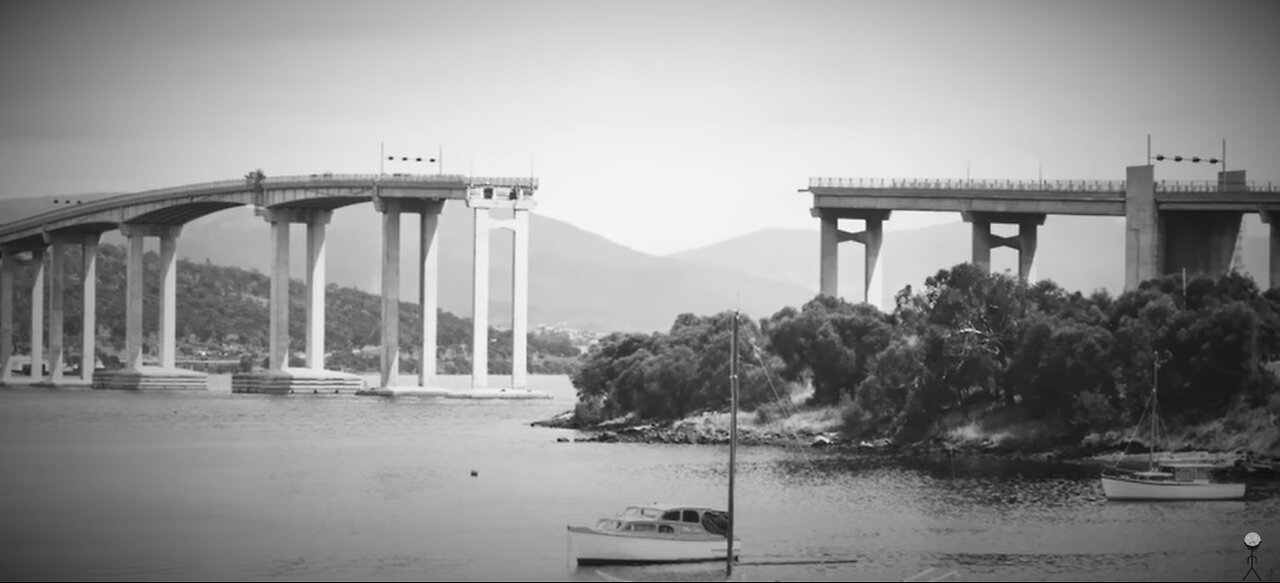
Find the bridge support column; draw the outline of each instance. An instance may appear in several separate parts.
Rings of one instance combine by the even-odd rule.
[[[358,375],[325,370],[324,365],[326,287],[326,230],[333,211],[325,209],[280,207],[257,209],[255,213],[271,225],[273,258],[270,310],[270,352],[268,369],[232,374],[232,393],[290,394],[298,392],[319,393],[359,392],[364,389],[364,382]],[[306,367],[290,367],[289,294],[290,284],[291,224],[305,224],[307,234],[306,297]]]
[[[820,293],[824,295],[838,296],[839,246],[839,237],[838,218],[833,212],[814,209],[813,213],[820,221]]]
[[[125,223],[120,225],[121,232],[128,240],[126,263],[126,351],[123,370],[109,370],[90,372],[94,389],[109,389],[206,390],[208,381],[205,373],[176,368],[176,281],[177,239],[181,232],[181,225],[154,223]],[[157,354],[160,366],[143,366],[144,241],[147,236],[160,238],[158,327],[159,344]],[[94,278],[97,234],[81,240],[86,255],[84,267],[86,275],[85,302],[96,301],[96,283],[91,286],[89,282]],[[85,339],[88,363],[84,368],[92,369],[95,358],[89,339]],[[86,335],[92,337],[89,327],[96,325],[86,308],[86,319],[83,323]]]
[[[288,220],[272,216],[271,223],[273,250],[273,257],[269,306],[269,368],[273,371],[281,371],[288,366],[289,352],[289,296],[290,274],[289,269],[290,247],[290,224]]]
[[[100,235],[96,233],[84,235],[81,245],[82,253],[82,339],[81,362],[81,380],[86,383],[92,382],[97,360],[96,355],[96,261],[97,251]]]
[[[158,352],[160,366],[169,369],[176,368],[176,279],[177,257],[177,240],[181,232],[181,226],[170,226],[160,233],[160,259],[159,270],[160,282],[158,335],[160,344]]]
[[[1280,288],[1280,227],[1277,226],[1277,221],[1280,221],[1280,211],[1276,211],[1267,210],[1259,213],[1263,222],[1267,224],[1269,228],[1269,288]]]
[[[418,381],[418,387],[426,388],[434,383],[437,371],[438,345],[438,296],[439,251],[437,247],[437,233],[440,215],[445,201],[429,201],[419,212],[420,222],[420,237],[419,256],[420,270],[418,291],[421,311],[421,346]]]
[[[990,227],[991,223],[988,221],[975,219],[970,221],[972,229],[972,263],[984,272],[990,272],[990,256],[992,245]]]
[[[307,222],[308,259],[307,280],[307,367],[313,370],[325,370],[325,323],[326,291],[326,229],[333,211],[317,211]]]
[[[883,271],[878,261],[883,240],[883,223],[888,220],[891,212],[886,210],[828,209],[813,209],[810,213],[821,220],[820,247],[820,294],[838,296],[838,248],[840,242],[853,241],[863,244],[865,256],[864,269],[864,302],[884,310]],[[865,230],[857,232],[847,232],[839,229],[838,220],[843,219],[864,220]]]
[[[44,324],[44,308],[45,248],[39,248],[32,251],[32,258],[31,262],[33,273],[31,292],[31,332],[30,336],[31,346],[30,354],[31,372],[30,378],[34,380],[43,378]]]
[[[473,208],[474,224],[473,255],[473,344],[472,367],[472,389],[487,389],[488,371],[488,344],[489,274],[490,206],[478,206]]]
[[[512,227],[513,231],[513,270],[512,315],[513,350],[512,355],[512,389],[528,389],[528,365],[527,350],[528,328],[528,309],[529,211],[518,208],[514,210]]]
[[[49,382],[54,385],[62,381],[64,364],[64,329],[66,273],[66,243],[46,237],[51,249],[48,265],[49,277],[49,319],[48,323],[49,333],[48,353]]]
[[[973,264],[985,272],[990,272],[990,257],[992,248],[1007,247],[1018,251],[1018,275],[1021,280],[1031,282],[1036,281],[1035,257],[1038,239],[1038,227],[1044,223],[1047,214],[1041,213],[1021,213],[964,211],[962,215],[964,221],[972,224],[972,236]],[[1020,228],[1017,235],[1008,237],[991,234],[991,224],[1016,224]]]
[[[122,231],[128,242],[126,254],[126,301],[125,305],[126,317],[125,354],[124,365],[125,369],[134,370],[138,369],[142,363],[143,279],[143,269],[144,237],[142,231],[122,226]]]
[[[400,291],[400,206],[396,200],[382,200],[382,265],[381,292],[382,298],[381,317],[382,327],[380,360],[381,386],[385,388],[398,382],[399,372],[399,313]]]
[[[1125,291],[1137,289],[1140,283],[1158,276],[1161,263],[1161,244],[1163,240],[1160,217],[1156,206],[1154,192],[1154,167],[1150,165],[1128,167],[1126,171],[1126,205],[1126,272]]]
[[[5,249],[0,251],[0,382],[8,382],[11,378],[11,362],[13,354],[13,342],[15,329],[13,319],[13,310],[14,300],[13,289],[14,273],[17,263],[16,253],[11,250]]]

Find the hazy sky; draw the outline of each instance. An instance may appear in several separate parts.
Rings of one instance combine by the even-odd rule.
[[[1157,152],[1216,156],[1227,138],[1230,167],[1247,169],[1252,180],[1280,180],[1280,3],[1270,2],[510,2],[5,2],[0,5],[0,197],[130,191],[238,177],[259,166],[269,175],[377,171],[380,141],[394,154],[431,155],[443,144],[445,172],[481,175],[537,175],[541,181],[539,211],[649,253],[669,253],[768,227],[816,228],[804,189],[810,176],[893,177],[956,177],[1045,178],[1123,178],[1125,166],[1145,162],[1147,133],[1153,133]],[[1159,165],[1157,178],[1213,179],[1213,167]],[[957,216],[898,213],[887,227],[908,228]]]

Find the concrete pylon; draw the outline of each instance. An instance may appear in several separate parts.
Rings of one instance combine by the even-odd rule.
[[[158,352],[160,366],[169,369],[176,368],[176,282],[177,260],[177,242],[181,232],[181,226],[169,226],[160,233],[160,252],[159,275],[160,282],[158,335],[160,344]]]
[[[41,247],[32,251],[32,258],[31,263],[33,274],[31,291],[31,331],[30,335],[31,343],[30,358],[32,379],[43,378],[44,358],[44,307],[45,249]]]
[[[281,371],[288,366],[289,352],[289,294],[290,274],[289,270],[290,248],[290,222],[282,217],[273,217],[271,224],[273,256],[269,305],[269,368],[274,371]]]
[[[488,373],[488,321],[489,275],[490,206],[478,206],[473,208],[474,223],[473,252],[473,343],[472,366],[472,389],[487,389]]]
[[[516,208],[512,218],[513,241],[513,271],[512,316],[513,349],[512,356],[512,389],[528,389],[528,362],[527,353],[528,325],[529,231],[529,211]]]
[[[7,381],[11,378],[11,362],[13,354],[13,342],[15,330],[13,319],[13,313],[14,297],[13,292],[14,272],[17,264],[16,251],[3,248],[0,252],[0,382]]]
[[[56,384],[62,381],[64,358],[64,330],[66,271],[66,244],[60,241],[50,240],[51,252],[48,263],[49,318],[48,322],[49,334],[48,353],[49,383]]]
[[[814,209],[813,213],[820,220],[820,275],[819,290],[822,295],[838,296],[839,266],[838,268],[840,233],[838,226],[838,217],[832,212]]]
[[[332,211],[325,210],[314,212],[307,220],[308,263],[307,268],[307,307],[306,338],[307,368],[314,370],[325,370],[325,319],[326,297],[326,236],[327,224],[331,219]]]
[[[400,260],[400,207],[397,200],[383,200],[380,210],[382,214],[382,232],[381,323],[380,381],[383,388],[398,383],[400,350],[399,345]]]
[[[92,382],[97,360],[96,355],[96,289],[97,285],[96,262],[100,235],[96,233],[84,234],[81,245],[82,251],[82,339],[81,362],[81,380],[87,383]]]
[[[438,310],[439,286],[438,282],[439,264],[439,250],[437,246],[439,218],[445,201],[431,201],[419,211],[420,222],[419,271],[419,297],[422,330],[418,382],[418,386],[425,388],[434,383],[437,372]]]
[[[492,229],[499,228],[509,229],[513,232],[512,333],[512,388],[528,391],[527,333],[528,329],[529,214],[537,205],[531,196],[532,190],[524,186],[513,186],[495,198],[495,189],[491,187],[482,188],[483,196],[469,195],[466,202],[474,215],[473,271],[473,313],[474,331],[472,389],[487,389],[488,357],[489,242]],[[490,211],[495,208],[510,210],[513,214],[511,219],[493,219]]]
[[[1155,200],[1154,185],[1154,167],[1150,165],[1131,166],[1126,169],[1125,197],[1126,223],[1126,269],[1125,290],[1135,290],[1141,282],[1157,277],[1161,263],[1161,226]]]
[[[126,265],[126,300],[125,307],[126,329],[124,369],[135,370],[141,366],[143,349],[142,332],[143,308],[143,268],[144,238],[143,231],[128,225],[121,225],[122,234],[127,238]]]
[[[962,215],[963,220],[972,224],[972,263],[986,273],[990,271],[992,249],[1002,247],[1013,249],[1018,252],[1018,275],[1020,279],[1033,284],[1038,278],[1035,261],[1038,242],[1038,227],[1044,223],[1047,215],[1043,213],[1021,213],[965,211]],[[1018,234],[1006,237],[991,233],[991,224],[1018,224]]]
[[[880,210],[838,209],[815,209],[810,214],[820,219],[820,294],[838,296],[839,266],[839,244],[848,241],[860,242],[864,248],[864,262],[863,301],[880,309],[885,309],[883,271],[879,261],[883,239],[883,223],[888,220],[892,211]],[[864,220],[864,231],[848,232],[839,229],[838,220],[842,219]]]

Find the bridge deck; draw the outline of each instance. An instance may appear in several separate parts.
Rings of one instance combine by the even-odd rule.
[[[471,189],[523,187],[536,190],[538,184],[535,177],[469,177],[458,175],[366,174],[326,174],[268,177],[258,184],[242,179],[195,184],[105,197],[53,210],[0,225],[0,245],[39,245],[43,233],[77,229],[103,231],[131,221],[181,224],[210,213],[230,207],[250,204],[272,208],[312,208],[329,209],[372,200],[375,195],[391,198],[465,199]]]
[[[1110,180],[1052,180],[1030,181],[1006,180],[960,180],[811,178],[809,187],[800,191],[813,194],[814,209],[885,210],[1026,213],[1116,216],[1125,216],[1125,182]],[[1214,182],[1159,181],[1154,184],[1156,202],[1160,210],[1221,211],[1254,212],[1280,210],[1280,186],[1269,183],[1221,184]]]

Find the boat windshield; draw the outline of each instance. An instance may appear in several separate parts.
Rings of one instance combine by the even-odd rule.
[[[632,518],[636,517],[651,518],[660,518],[663,512],[658,508],[633,506],[625,509],[625,510],[622,514],[623,517]]]

